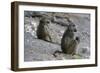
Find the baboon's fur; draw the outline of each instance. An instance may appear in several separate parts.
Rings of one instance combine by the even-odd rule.
[[[79,37],[75,37],[74,34],[74,32],[77,32],[75,25],[69,25],[66,31],[65,31],[61,41],[61,48],[63,53],[68,54],[75,54],[75,51],[79,41]]]
[[[37,28],[37,35],[38,39],[41,39],[47,41],[51,40],[50,33],[49,35],[47,28],[48,30],[48,25],[50,22],[50,20],[48,18],[44,17],[42,18],[41,18],[40,22]]]
[[[56,54],[57,53],[61,54],[59,53],[61,53],[73,55],[75,54],[77,46],[80,41],[79,37],[75,37],[74,34],[76,32],[77,32],[76,28],[74,24],[70,24],[69,26],[68,24],[68,27],[65,31],[61,40],[61,50],[63,51],[56,50],[53,55],[56,57],[57,57]]]

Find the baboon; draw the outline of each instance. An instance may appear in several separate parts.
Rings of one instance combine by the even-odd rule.
[[[67,54],[74,55],[78,44],[80,40],[79,41],[79,37],[75,37],[74,34],[76,32],[77,32],[76,28],[74,24],[70,24],[69,26],[68,24],[68,27],[65,31],[61,40],[61,50],[63,51],[55,51],[55,53],[53,54],[56,58],[56,55],[54,54],[58,53],[62,53]]]
[[[61,48],[63,53],[68,54],[74,54],[74,53],[79,41],[79,37],[76,37],[75,39],[74,33],[77,32],[75,25],[69,25],[66,31],[65,31],[63,36],[61,40]]]
[[[48,18],[44,17],[42,17],[39,24],[37,28],[37,35],[38,39],[41,39],[47,41],[51,41],[51,38],[49,33],[48,32],[48,25],[50,22],[50,20]]]

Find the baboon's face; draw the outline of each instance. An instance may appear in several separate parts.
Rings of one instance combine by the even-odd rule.
[[[45,19],[44,23],[45,21],[45,24],[49,24],[50,22],[50,20],[49,19]]]
[[[73,32],[77,32],[76,26],[74,25],[69,25],[69,30]]]
[[[43,20],[42,18],[42,23],[45,25],[50,24],[50,20],[46,18],[44,18]]]

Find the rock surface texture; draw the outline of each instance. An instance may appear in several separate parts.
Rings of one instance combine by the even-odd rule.
[[[69,13],[62,13],[46,12],[39,12],[29,11],[25,11],[24,14],[24,61],[42,61],[53,60],[74,59],[82,59],[89,58],[90,56],[90,16],[89,14]],[[74,38],[78,36],[80,38],[80,42],[77,47],[76,49],[75,47],[74,53],[75,51],[75,55],[63,54],[65,53],[61,54],[57,53],[57,57],[54,57],[53,54],[56,50],[62,51],[61,46],[61,41],[63,37],[64,33],[68,28],[68,25],[73,24],[71,23],[75,24],[75,26],[77,30],[76,34],[75,32],[73,39]],[[70,20],[71,22],[68,21]]]

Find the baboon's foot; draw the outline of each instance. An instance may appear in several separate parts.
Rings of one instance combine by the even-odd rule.
[[[63,53],[62,51],[56,50],[53,54],[54,57],[57,57],[57,53],[59,55]]]

